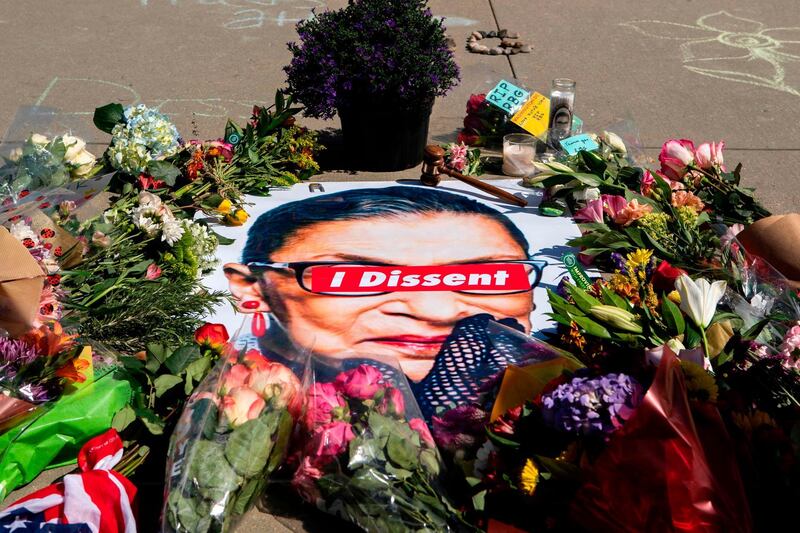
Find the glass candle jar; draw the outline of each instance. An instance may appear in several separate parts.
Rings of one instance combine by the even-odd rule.
[[[550,98],[549,135],[548,141],[550,145],[555,141],[559,141],[570,136],[572,129],[576,82],[573,80],[565,78],[556,78],[552,83]]]
[[[531,134],[511,134],[505,135],[503,139],[503,160],[502,171],[504,175],[517,177],[524,176],[529,176],[535,173],[534,159],[536,152],[536,139]]]

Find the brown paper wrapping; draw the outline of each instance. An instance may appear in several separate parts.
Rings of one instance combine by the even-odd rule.
[[[0,394],[0,433],[14,426],[26,416],[36,409],[36,405],[26,401]]]
[[[737,238],[750,254],[761,257],[786,277],[794,288],[800,288],[800,213],[790,213],[792,214],[770,216],[755,222],[738,234]]]
[[[44,273],[36,261],[29,253],[25,247],[10,234],[6,228],[0,226],[0,327],[6,330],[13,336],[20,336],[30,328],[37,313],[44,282]]]

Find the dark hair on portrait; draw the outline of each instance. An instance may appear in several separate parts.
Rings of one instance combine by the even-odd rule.
[[[394,186],[383,188],[353,189],[284,204],[261,215],[249,230],[246,244],[242,256],[243,263],[269,261],[273,252],[281,247],[292,234],[303,228],[322,222],[361,220],[373,217],[391,218],[412,215],[447,213],[488,216],[502,225],[527,254],[529,245],[524,235],[510,219],[492,207],[463,195],[450,193],[436,189],[405,186]]]

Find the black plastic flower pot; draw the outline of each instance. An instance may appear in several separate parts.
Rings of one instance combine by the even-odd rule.
[[[409,109],[398,105],[378,104],[343,106],[337,108],[341,123],[344,151],[350,167],[355,170],[376,171],[397,171],[414,167],[422,162],[424,148],[427,143],[430,117],[433,105],[432,101]]]

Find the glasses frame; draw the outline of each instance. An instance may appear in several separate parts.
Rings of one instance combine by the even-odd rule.
[[[309,261],[305,262],[250,262],[245,264],[249,269],[258,271],[277,270],[293,270],[297,284],[305,291],[313,294],[343,297],[362,297],[383,295],[398,291],[386,291],[363,293],[348,294],[314,291],[304,285],[303,274],[306,269],[316,266],[355,265],[387,267],[395,267],[400,265],[376,262],[358,261]],[[501,260],[471,261],[463,263],[453,263],[441,266],[506,263],[519,264],[526,264],[534,267],[536,277],[529,289],[489,294],[482,294],[468,291],[456,290],[447,292],[455,292],[472,296],[500,296],[523,293],[531,291],[537,287],[541,280],[544,268],[548,265],[547,261],[535,259],[525,260]]]

